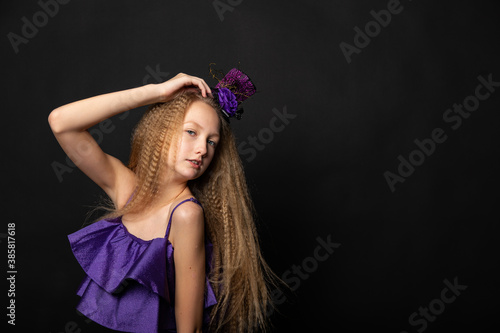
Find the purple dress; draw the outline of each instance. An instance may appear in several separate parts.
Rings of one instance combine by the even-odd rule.
[[[77,306],[78,311],[100,325],[119,331],[134,332],[176,332],[175,313],[174,309],[175,299],[175,280],[174,249],[168,239],[173,213],[178,206],[187,201],[192,201],[202,206],[199,201],[192,197],[179,203],[172,211],[164,238],[157,238],[147,241],[130,234],[122,223],[121,217],[100,220],[67,236],[73,253],[87,275],[79,286],[76,294],[82,297]],[[206,282],[203,321],[205,333],[210,318],[209,314],[212,306],[218,302],[207,276],[211,269],[212,244],[205,234],[206,272]]]

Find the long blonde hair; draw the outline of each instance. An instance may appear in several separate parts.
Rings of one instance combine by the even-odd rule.
[[[271,296],[271,285],[278,289],[277,282],[287,285],[277,277],[265,261],[260,251],[259,238],[255,225],[256,213],[247,185],[243,167],[237,150],[233,133],[218,106],[211,98],[203,98],[200,93],[185,90],[166,103],[158,103],[150,106],[134,130],[128,167],[136,174],[137,184],[136,191],[130,202],[122,209],[112,209],[100,219],[140,212],[153,203],[157,194],[161,191],[160,185],[168,172],[166,168],[166,159],[171,148],[176,154],[176,146],[172,146],[172,142],[177,142],[180,134],[186,109],[195,101],[202,101],[213,107],[219,116],[220,124],[220,137],[212,162],[201,177],[188,181],[189,189],[202,205],[205,213],[206,231],[213,244],[212,270],[208,277],[217,298],[217,304],[212,307],[209,331],[214,332],[253,332],[257,330],[266,331],[269,327],[269,314],[274,307]]]

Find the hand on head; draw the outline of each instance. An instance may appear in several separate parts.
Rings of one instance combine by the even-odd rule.
[[[211,90],[207,83],[203,79],[193,76],[188,75],[183,73],[179,73],[174,77],[164,82],[157,85],[159,92],[159,102],[165,102],[169,100],[178,92],[183,89],[188,90],[196,91],[200,91],[203,97],[213,97]]]

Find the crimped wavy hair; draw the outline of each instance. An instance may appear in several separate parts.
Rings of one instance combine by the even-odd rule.
[[[134,130],[130,158],[128,166],[136,175],[137,183],[136,191],[130,202],[121,209],[113,209],[100,219],[119,216],[128,213],[138,213],[153,204],[164,180],[168,178],[167,159],[170,148],[176,153],[177,147],[172,142],[177,142],[181,134],[184,117],[187,108],[195,101],[201,101],[213,107],[219,116],[220,124],[220,138],[211,163],[203,175],[196,179],[187,182],[192,193],[203,205],[205,215],[206,231],[213,244],[212,270],[208,277],[217,298],[217,304],[212,307],[209,332],[247,332],[268,331],[270,324],[269,315],[275,307],[271,295],[271,285],[278,289],[278,282],[287,285],[269,268],[260,251],[259,238],[256,228],[256,212],[247,185],[243,167],[237,149],[233,133],[214,100],[193,91],[183,91],[166,103],[157,103],[150,106]]]

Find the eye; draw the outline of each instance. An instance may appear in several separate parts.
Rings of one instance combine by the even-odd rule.
[[[214,147],[215,147],[217,143],[211,140],[207,141],[209,142],[209,144],[213,146]]]
[[[191,133],[195,134],[195,132],[191,130],[186,130],[187,133],[191,135]]]

